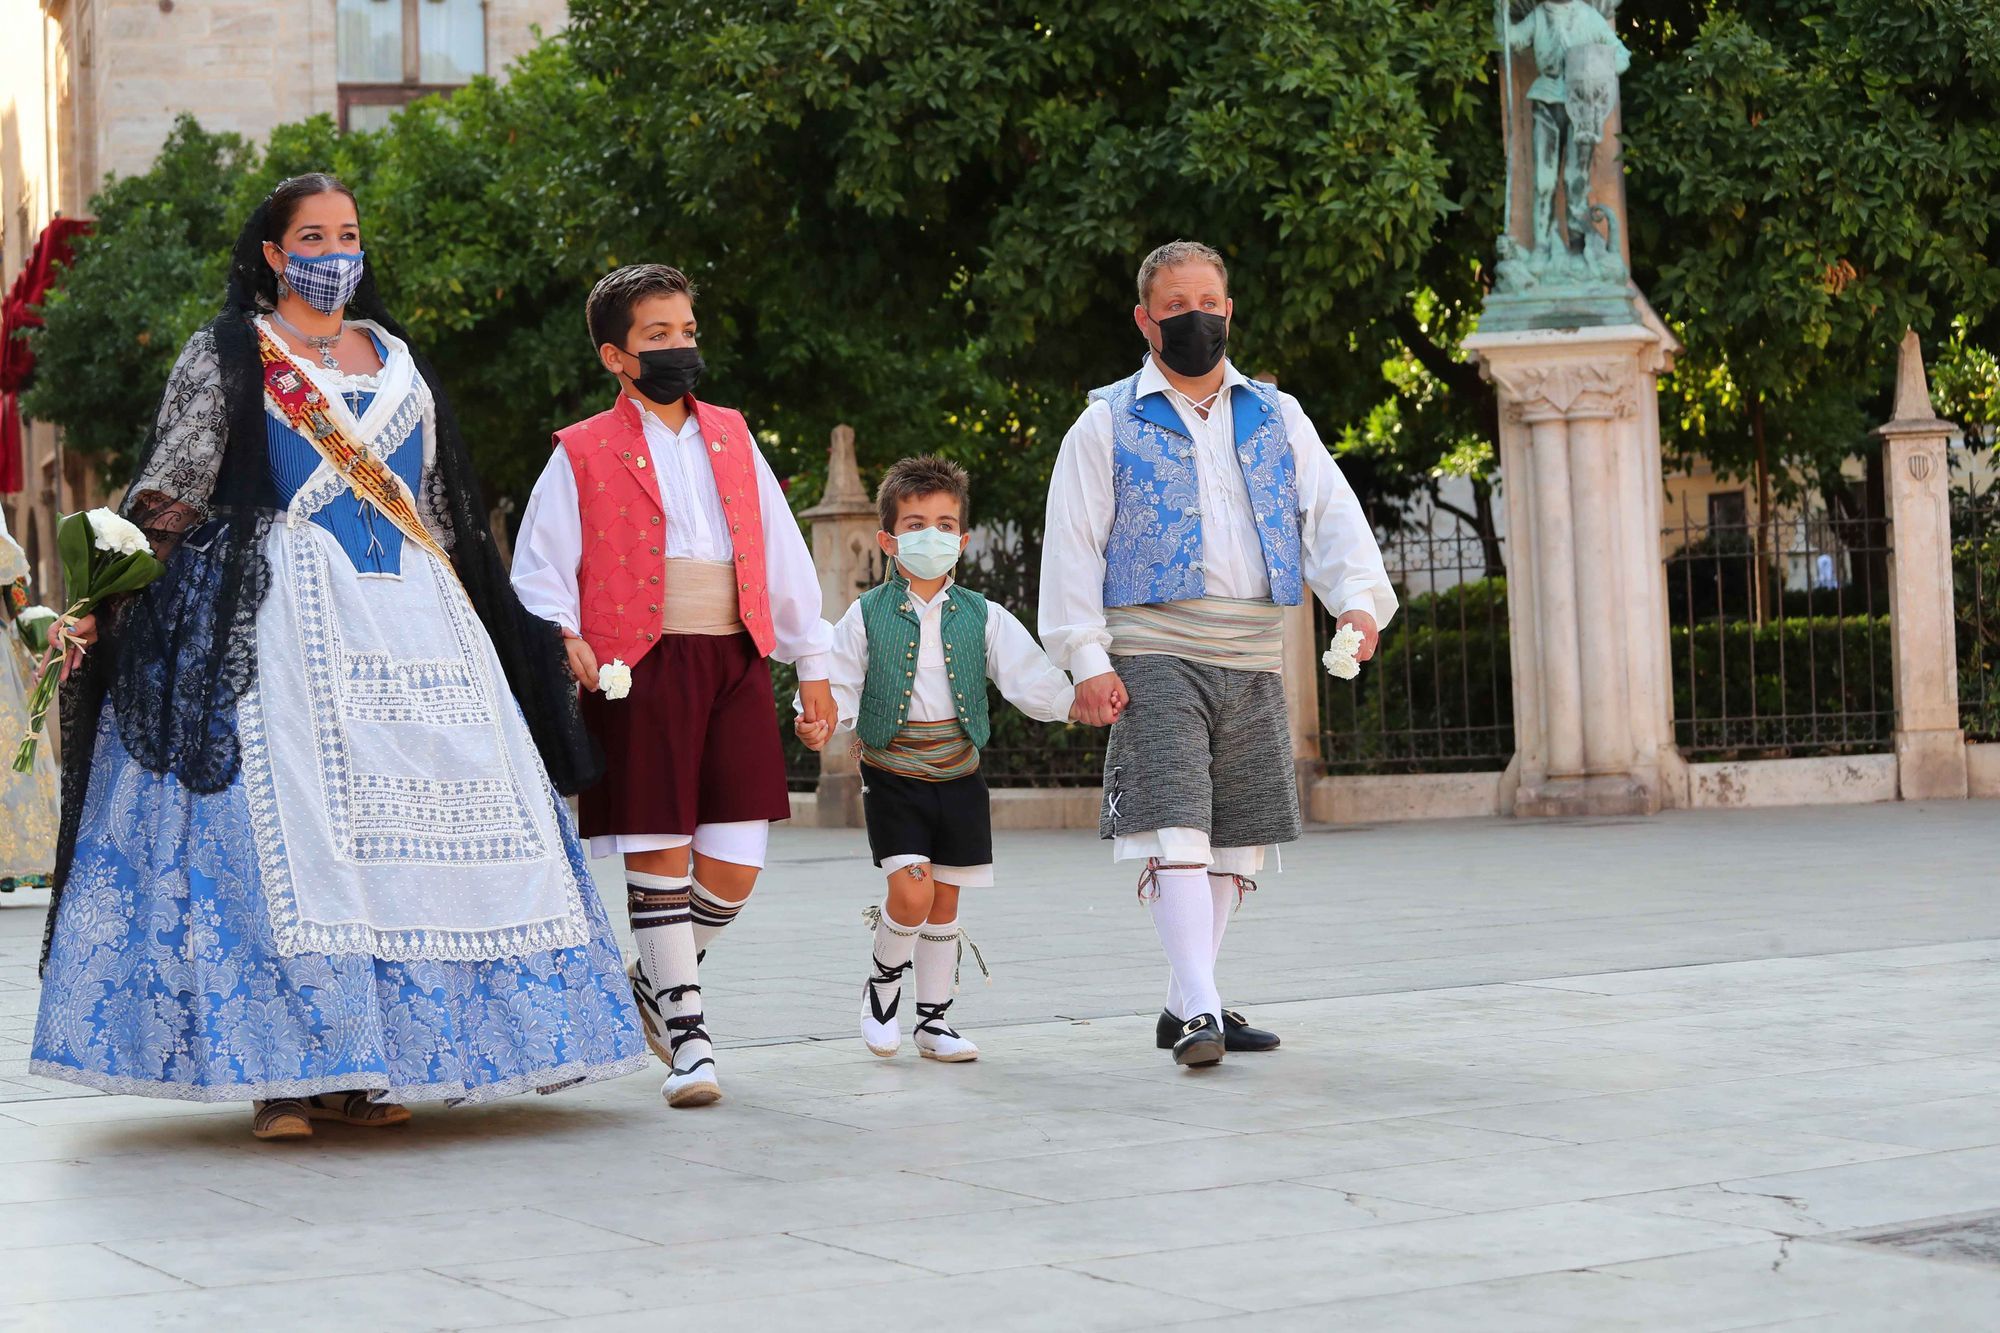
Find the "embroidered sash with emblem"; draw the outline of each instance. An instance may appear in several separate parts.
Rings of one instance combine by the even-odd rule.
[[[351,436],[332,418],[323,395],[292,362],[284,348],[260,327],[258,337],[266,395],[289,425],[313,446],[316,452],[340,474],[355,494],[389,518],[404,536],[437,557],[447,569],[456,573],[448,553],[423,524],[399,479],[382,460]]]

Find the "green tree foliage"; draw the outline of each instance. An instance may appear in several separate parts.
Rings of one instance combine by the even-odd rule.
[[[177,346],[219,306],[227,256],[245,217],[278,180],[308,170],[332,170],[357,191],[366,246],[390,307],[444,376],[490,493],[523,497],[547,456],[549,435],[602,396],[605,384],[582,331],[582,298],[597,275],[644,244],[629,202],[611,205],[624,184],[594,165],[618,154],[586,116],[595,92],[556,43],[528,54],[505,85],[482,79],[448,99],[427,99],[401,114],[388,132],[340,135],[326,116],[279,126],[261,153],[229,134],[209,134],[184,115],[150,172],[110,183],[92,205],[101,224],[48,304],[29,414],[62,423],[72,444],[101,455],[108,480],[123,481],[145,437]]]
[[[240,222],[230,211],[230,197],[255,156],[238,135],[206,133],[184,116],[170,134],[152,171],[110,183],[93,202],[96,229],[76,242],[74,263],[43,306],[46,328],[36,336],[37,372],[22,404],[25,415],[63,425],[69,447],[110,460],[106,469],[122,481],[153,422],[167,376],[182,341],[215,310],[227,253]]]
[[[1276,374],[1332,430],[1380,395],[1379,340],[1360,331],[1407,299],[1409,281],[1453,208],[1453,167],[1434,127],[1479,116],[1485,32],[1453,8],[1379,0],[1127,3],[940,5],[908,0],[800,4],[728,0],[693,6],[577,0],[568,34],[580,64],[603,82],[616,134],[629,143],[707,284],[706,309],[729,311],[744,398],[811,462],[828,422],[853,421],[867,465],[922,447],[954,454],[977,469],[985,512],[1033,521],[1049,460],[1089,388],[1130,372],[1142,349],[1130,317],[1135,262],[1153,245],[1180,235],[1210,240],[1229,256],[1238,313],[1233,350],[1247,368]]]
[[[1663,413],[1669,447],[1698,452],[1739,475],[1753,471],[1760,403],[1774,472],[1789,462],[1841,509],[1857,503],[1837,476],[1843,459],[1867,448],[1866,431],[1887,412],[1896,347],[1906,328],[1916,327],[1933,353],[1946,348],[1956,364],[1943,405],[1972,425],[1992,404],[1978,401],[1978,366],[2000,337],[2000,258],[1993,245],[2000,221],[2000,11],[1986,0],[1717,0],[1713,3],[1627,3],[1644,56],[1637,60],[1624,97],[1634,239],[1642,285],[1681,331],[1690,351]]]
[[[1301,397],[1368,500],[1410,495],[1453,473],[1474,479],[1473,524],[1491,535],[1494,398],[1458,350],[1475,323],[1500,212],[1499,118],[1487,8],[1383,0],[1178,0],[940,6],[927,0],[574,0],[568,35],[529,54],[509,75],[409,109],[384,133],[337,136],[324,119],[279,128],[261,153],[183,122],[151,172],[109,185],[93,206],[103,223],[51,305],[30,412],[61,423],[117,477],[144,433],[174,348],[219,299],[222,258],[241,216],[283,174],[332,167],[358,188],[367,244],[392,306],[445,375],[492,493],[521,498],[545,459],[548,430],[597,406],[607,387],[580,328],[582,295],[607,266],[643,258],[678,262],[696,276],[714,396],[745,407],[784,474],[814,495],[828,428],[853,423],[866,467],[915,450],[939,449],[972,465],[982,516],[1036,525],[1048,464],[1084,393],[1137,363],[1131,273],[1146,248],[1173,235],[1207,238],[1229,255],[1239,310],[1233,352]],[[1989,250],[2000,193],[1996,10],[1982,0],[1625,0],[1618,22],[1636,57],[1625,97],[1636,276],[1691,347],[1667,411],[1668,441],[1741,469],[1750,455],[1747,402],[1767,403],[1772,457],[1829,470],[1885,411],[1894,339],[1912,322],[1937,352],[1940,401],[1966,423],[1995,422],[1998,276]]]

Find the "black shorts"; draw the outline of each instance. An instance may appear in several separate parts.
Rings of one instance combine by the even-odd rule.
[[[934,864],[962,867],[986,866],[992,862],[990,797],[982,772],[940,782],[927,781],[890,773],[863,762],[860,766],[863,783],[863,803],[872,859],[877,866],[893,856],[921,855]]]

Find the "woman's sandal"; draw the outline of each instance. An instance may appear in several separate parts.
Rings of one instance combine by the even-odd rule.
[[[295,1098],[253,1102],[253,1135],[260,1140],[284,1140],[310,1138],[313,1132],[306,1102]]]
[[[319,1095],[304,1099],[305,1114],[312,1120],[328,1120],[350,1125],[373,1128],[401,1125],[412,1118],[408,1108],[398,1103],[372,1101],[369,1091],[352,1091]]]

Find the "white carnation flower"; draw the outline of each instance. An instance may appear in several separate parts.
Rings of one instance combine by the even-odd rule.
[[[95,548],[121,556],[151,552],[151,545],[139,528],[107,508],[97,508],[88,512],[87,518],[93,532]]]
[[[600,691],[607,700],[617,700],[628,696],[631,686],[631,668],[620,659],[614,659],[609,663],[599,668]]]
[[[21,641],[33,654],[44,654],[48,649],[51,630],[58,618],[58,614],[48,607],[35,606],[24,609],[15,619],[15,630]]]
[[[1355,655],[1364,638],[1361,631],[1350,624],[1340,627],[1333,637],[1331,645],[1322,658],[1323,664],[1330,675],[1343,680],[1353,680],[1359,675],[1360,664]]]

